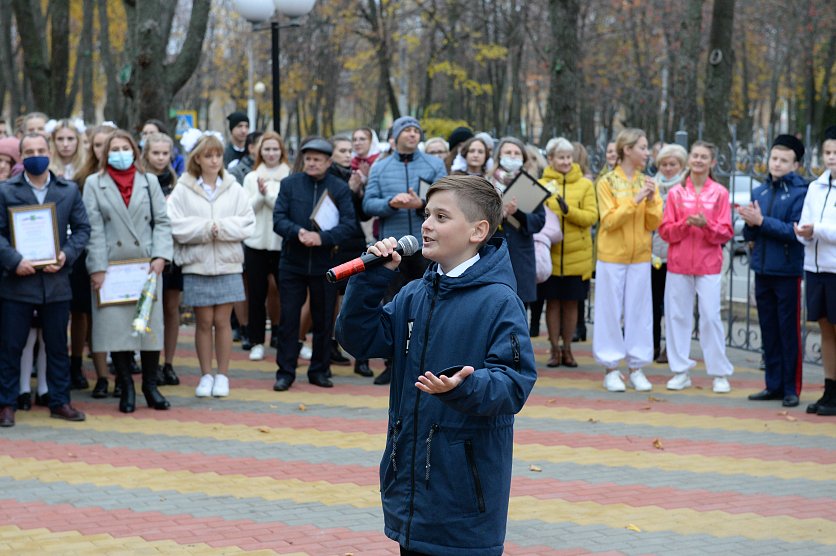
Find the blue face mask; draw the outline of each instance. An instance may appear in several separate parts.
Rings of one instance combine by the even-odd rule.
[[[134,163],[134,156],[132,151],[116,151],[108,153],[108,164],[118,170],[126,170]]]
[[[31,175],[35,175],[36,176],[41,175],[48,169],[50,161],[49,156],[31,156],[23,160],[24,169]]]

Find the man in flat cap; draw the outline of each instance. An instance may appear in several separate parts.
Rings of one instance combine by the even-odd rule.
[[[245,145],[247,136],[249,132],[249,122],[248,117],[245,113],[239,112],[233,112],[227,116],[229,130],[230,132],[230,139],[225,148],[223,157],[224,167],[230,169],[230,163],[237,161],[244,157],[248,153]]]
[[[322,137],[312,137],[302,144],[299,155],[303,158],[303,171],[283,179],[273,214],[274,231],[284,238],[279,265],[279,291],[281,308],[275,391],[286,391],[295,380],[299,345],[300,311],[309,292],[313,329],[312,356],[308,371],[309,383],[322,387],[332,387],[333,383],[329,380],[332,330],[337,288],[326,280],[326,272],[334,265],[333,248],[355,233],[356,222],[351,193],[347,184],[330,173],[332,145]],[[314,221],[315,210],[322,202],[333,203],[339,211],[338,222]]]

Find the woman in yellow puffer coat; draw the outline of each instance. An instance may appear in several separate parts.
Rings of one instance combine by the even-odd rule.
[[[552,276],[538,287],[539,298],[547,300],[546,320],[551,346],[551,357],[546,366],[556,367],[562,364],[567,367],[578,367],[571,351],[571,343],[576,327],[579,301],[586,298],[593,267],[593,248],[591,229],[598,219],[598,213],[595,189],[591,181],[584,177],[579,165],[573,162],[573,146],[566,138],[553,138],[547,144],[546,153],[549,164],[539,182],[553,193],[546,201],[546,208],[552,210],[560,220],[564,240],[551,246]],[[563,339],[562,349],[559,342],[561,335]]]

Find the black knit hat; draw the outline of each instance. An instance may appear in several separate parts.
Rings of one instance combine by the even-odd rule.
[[[240,112],[233,112],[226,117],[229,123],[229,130],[231,131],[238,125],[243,122],[249,122],[247,114]]]
[[[832,125],[825,129],[823,141],[832,140],[836,140],[836,125]]]
[[[452,152],[457,146],[466,141],[474,136],[473,132],[470,128],[464,127],[458,127],[452,131],[448,138],[449,148]]]
[[[793,135],[787,134],[783,134],[777,136],[774,140],[771,148],[777,146],[782,146],[795,152],[796,162],[801,163],[805,152],[805,147],[801,141]]]

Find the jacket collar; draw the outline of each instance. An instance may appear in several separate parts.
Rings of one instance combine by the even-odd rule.
[[[188,173],[184,173],[179,179],[178,184],[183,185],[202,198],[208,200],[205,193],[195,177]],[[216,199],[233,185],[239,186],[240,187],[234,177],[227,171],[225,171],[222,178],[222,182],[217,191],[214,198]]]

